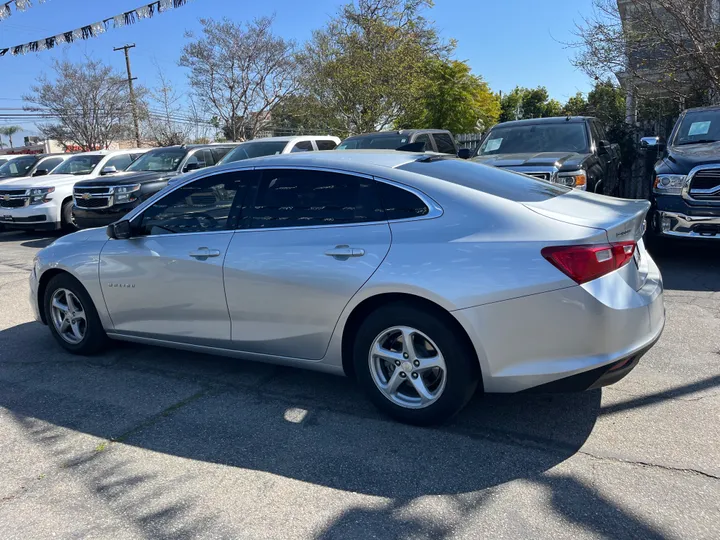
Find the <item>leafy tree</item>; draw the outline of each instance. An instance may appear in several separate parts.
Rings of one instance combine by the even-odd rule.
[[[343,125],[328,107],[319,101],[315,96],[303,94],[297,94],[284,97],[271,111],[272,130],[275,135],[312,134],[320,133],[337,135],[343,137],[347,135]]]
[[[445,57],[455,44],[442,43],[435,28],[422,15],[423,11],[432,6],[431,0],[355,0],[342,7],[337,15],[323,29],[315,31],[302,56],[305,86],[309,94],[333,111],[347,133],[354,133],[381,130],[393,125],[400,117],[418,106],[425,77],[425,66],[428,59]]]
[[[454,133],[465,133],[481,131],[497,123],[500,116],[500,98],[491,91],[487,83],[480,77],[471,73],[471,68],[464,62],[432,59],[427,62],[427,78],[422,87],[420,104],[397,121],[398,128],[434,128],[447,129]]]
[[[502,109],[500,121],[504,122],[512,120],[557,116],[562,113],[562,106],[558,101],[549,99],[549,93],[545,87],[540,87],[532,89],[516,87],[513,91],[503,96],[501,100],[501,109]]]
[[[562,109],[562,114],[569,116],[583,116],[587,114],[588,104],[582,92],[578,92],[575,96],[570,97],[567,102]]]
[[[0,129],[0,134],[4,135],[8,137],[9,141],[10,148],[14,148],[12,136],[23,129],[19,126],[11,125],[9,126],[5,126]]]
[[[272,18],[263,17],[243,26],[227,20],[201,19],[203,36],[196,38],[191,34],[186,35],[192,40],[183,47],[180,65],[190,69],[189,81],[195,95],[212,109],[212,113],[218,117],[227,138],[234,141],[243,138],[253,138],[270,123],[269,111],[297,88],[297,66],[295,58],[295,43],[272,34]]]
[[[55,123],[38,126],[44,136],[58,141],[65,146],[77,146],[86,151],[106,148],[113,142],[127,135],[130,131],[129,126],[131,122],[129,93],[126,77],[113,71],[111,67],[98,60],[88,59],[83,62],[57,61],[53,64],[54,80],[50,79],[44,74],[38,78],[37,84],[31,87],[32,93],[23,98],[27,101],[41,106],[59,120]],[[146,92],[142,87],[136,87],[136,94],[141,100]]]

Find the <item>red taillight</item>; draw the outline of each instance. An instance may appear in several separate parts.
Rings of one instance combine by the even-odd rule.
[[[568,276],[579,284],[588,282],[621,268],[631,260],[636,248],[636,242],[621,242],[611,244],[567,246],[557,246],[544,248],[541,252],[546,259]]]

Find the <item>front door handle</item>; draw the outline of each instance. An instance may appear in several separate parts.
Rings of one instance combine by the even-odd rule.
[[[346,260],[352,257],[361,257],[365,255],[365,249],[353,248],[347,245],[339,245],[334,248],[326,251],[325,255],[332,257],[338,260]]]
[[[213,257],[217,257],[221,255],[221,251],[214,249],[209,249],[206,247],[199,247],[196,251],[189,253],[189,256],[198,260],[203,261],[207,260],[209,258]]]

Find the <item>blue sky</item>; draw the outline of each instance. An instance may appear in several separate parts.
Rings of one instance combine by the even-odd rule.
[[[591,83],[586,76],[574,69],[570,62],[571,52],[561,43],[571,41],[575,22],[591,11],[591,0],[435,0],[435,7],[426,14],[435,21],[443,36],[459,41],[455,57],[469,62],[476,74],[482,75],[495,91],[510,92],[516,85],[532,87],[544,85],[553,97],[563,102],[578,91],[588,92]],[[294,0],[194,0],[184,7],[121,29],[110,31],[100,37],[39,53],[15,57],[8,55],[0,59],[0,107],[20,107],[21,99],[38,76],[49,71],[53,59],[81,60],[84,55],[102,58],[124,72],[123,53],[111,51],[114,47],[133,42],[138,46],[131,51],[134,75],[146,86],[156,85],[157,63],[180,89],[186,89],[186,73],[176,65],[187,31],[198,30],[200,17],[227,17],[236,21],[246,21],[258,16],[276,14],[275,31],[282,36],[303,42],[335,12],[344,0],[313,0],[301,2]],[[38,1],[24,13],[14,12],[10,18],[0,22],[0,47],[12,46],[67,31],[141,6],[145,0],[48,0],[41,6]],[[36,131],[31,124],[22,126],[30,133]]]

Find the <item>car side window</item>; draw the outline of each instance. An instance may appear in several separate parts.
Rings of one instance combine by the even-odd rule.
[[[237,226],[240,217],[239,210],[247,193],[254,185],[258,174],[253,171],[239,171],[228,173],[218,174],[196,180],[175,190],[156,202],[143,213],[138,232],[142,235],[159,235],[185,233],[212,232],[233,229]]]
[[[452,154],[452,155],[456,154],[455,144],[449,134],[445,133],[433,133],[433,137],[437,146],[437,150],[439,153]]]
[[[319,151],[323,151],[334,150],[337,146],[337,145],[334,141],[330,140],[315,140],[316,144]]]
[[[50,172],[61,163],[65,160],[61,156],[56,158],[49,158],[43,161],[38,165],[38,169],[42,169],[46,170]]]
[[[117,171],[124,171],[131,164],[133,160],[129,154],[121,154],[123,155],[118,155],[111,158],[106,162],[103,168],[114,166]]]
[[[202,151],[198,150],[193,153],[188,159],[184,167],[186,168],[190,165],[197,164],[196,169],[203,168],[207,166],[204,155]]]
[[[225,155],[229,153],[232,148],[228,147],[216,147],[218,148],[213,148],[210,150],[214,158],[214,163],[218,163]]]
[[[381,182],[378,182],[378,192],[388,220],[395,220],[415,218],[429,214],[429,209],[425,203],[416,195],[402,188]]]
[[[252,213],[251,228],[271,228],[349,224],[386,220],[376,190],[376,181],[347,174],[319,171],[289,170],[265,170],[259,186]]]
[[[596,147],[597,147],[600,140],[602,140],[595,121],[591,121],[590,123],[591,135],[594,143]]]
[[[291,153],[304,152],[309,151],[313,151],[312,142],[310,141],[302,141],[296,143],[291,150]]]
[[[416,137],[415,142],[416,143],[423,143],[425,144],[424,151],[433,151],[433,147],[429,135],[425,134],[421,134]]]

